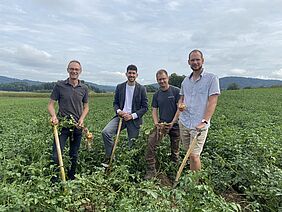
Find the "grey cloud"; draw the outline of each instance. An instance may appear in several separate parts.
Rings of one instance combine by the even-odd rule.
[[[26,65],[33,67],[36,67],[49,64],[52,59],[52,55],[51,55],[48,53],[46,51],[37,49],[29,45],[25,44],[21,46],[20,46],[12,52],[11,53],[13,57],[17,62],[21,64]]]

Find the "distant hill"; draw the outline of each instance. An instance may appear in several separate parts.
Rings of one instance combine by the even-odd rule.
[[[34,81],[25,79],[21,80],[19,79],[6,77],[4,76],[0,76],[0,84],[5,84],[19,82],[26,83],[30,85],[38,85],[44,83],[39,81]]]
[[[252,88],[261,87],[282,86],[282,80],[271,80],[254,78],[240,77],[224,77],[219,79],[221,89],[223,90],[227,89],[230,84],[235,83],[241,88],[250,87]],[[48,84],[44,82],[43,82],[24,79],[24,80],[17,79],[4,76],[0,76],[0,85],[17,83],[26,84],[29,86],[39,86],[37,85]],[[113,86],[99,85],[95,83],[89,82],[85,82],[85,83],[98,90],[104,92],[114,92],[116,86]],[[157,89],[159,84],[155,83],[154,84],[146,85],[147,89],[151,86],[155,89]]]
[[[276,80],[260,79],[256,78],[238,77],[224,77],[219,79],[220,83],[220,87],[224,90],[228,88],[228,87],[231,83],[235,83],[241,88],[250,87],[254,88],[259,87],[265,87],[278,86],[282,86],[282,81],[280,80]]]
[[[25,79],[23,80],[18,79],[14,78],[12,78],[4,76],[0,76],[0,84],[4,84],[19,83],[26,84],[30,86],[37,85],[47,84],[46,82],[34,81]],[[113,92],[115,90],[115,86],[112,86],[100,85],[90,82],[84,82],[89,85],[96,88],[101,91],[106,92]]]
[[[97,88],[102,91],[110,92],[114,92],[116,87],[117,86],[110,86],[104,85],[100,85],[90,82],[85,82],[88,84]]]

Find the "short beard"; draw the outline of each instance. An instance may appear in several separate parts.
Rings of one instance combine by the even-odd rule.
[[[191,67],[192,70],[194,71],[198,71],[202,70],[202,66],[201,66],[197,69],[195,69]]]

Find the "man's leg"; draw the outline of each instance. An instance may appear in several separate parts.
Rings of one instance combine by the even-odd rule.
[[[138,137],[139,133],[140,126],[137,127],[132,120],[125,122],[126,128],[127,128],[128,140],[128,147],[131,148],[135,139]]]
[[[69,154],[71,161],[71,167],[68,172],[68,178],[72,180],[75,179],[76,168],[77,166],[78,153],[80,146],[82,135],[82,130],[80,129],[75,128],[73,132],[73,137],[70,141],[70,147]]]
[[[113,146],[114,144],[113,137],[117,134],[118,126],[120,118],[118,117],[114,117],[105,127],[102,131],[102,135],[104,143],[105,151],[105,157],[102,163],[102,164],[104,167],[108,167],[110,160],[111,155]],[[124,121],[122,124],[121,130],[125,128]]]
[[[59,136],[59,139],[61,151],[62,155],[63,155],[64,148],[67,140],[70,134],[70,132],[68,128],[62,128],[61,132]],[[55,141],[55,139],[53,143],[52,154],[52,159],[53,163],[57,166],[54,171],[57,172],[59,172],[59,163],[57,150]],[[51,180],[53,182],[54,182],[58,181],[58,177],[53,176]]]
[[[200,136],[197,137],[197,144],[191,154],[190,159],[190,170],[195,171],[197,171],[201,169],[201,164],[200,155],[203,149],[206,138],[207,137],[208,129],[202,131],[200,135]],[[190,137],[195,137],[193,135]],[[191,142],[192,142],[192,138],[191,138]]]
[[[113,137],[117,134],[117,130],[119,121],[119,117],[114,117],[105,127],[102,131],[102,135],[104,143],[105,150],[107,158],[108,157],[112,156],[111,155],[112,150],[114,142],[113,139]]]
[[[156,150],[159,145],[162,138],[158,135],[159,131],[156,127],[155,127],[151,134],[149,136],[148,140],[148,144],[145,156],[145,159],[147,164],[147,168],[146,173],[144,177],[145,180],[155,177],[156,173],[155,162],[156,164]]]
[[[175,163],[177,163],[179,159],[179,151],[180,135],[180,131],[178,126],[173,126],[169,132],[170,139],[171,145],[171,160]]]

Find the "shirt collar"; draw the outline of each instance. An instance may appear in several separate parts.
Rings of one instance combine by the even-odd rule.
[[[204,74],[204,68],[202,68],[200,76],[200,79]],[[193,75],[193,71],[189,76],[189,79],[191,79]]]
[[[73,85],[69,82],[69,78],[68,78],[63,82],[66,84],[68,84],[72,86]],[[78,85],[76,86],[81,86],[81,82],[82,81],[78,80]]]

